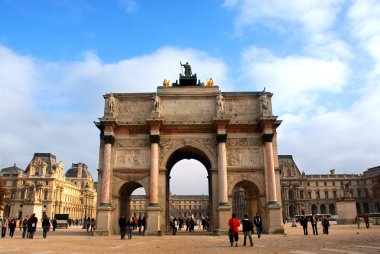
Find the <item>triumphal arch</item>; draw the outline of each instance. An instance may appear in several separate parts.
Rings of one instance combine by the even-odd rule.
[[[263,218],[264,232],[275,233],[283,233],[281,208],[280,175],[278,162],[276,130],[281,123],[272,112],[271,93],[265,91],[255,92],[222,92],[218,86],[214,86],[211,78],[206,84],[200,83],[191,71],[190,66],[186,62],[184,75],[180,74],[179,81],[170,85],[167,80],[152,93],[112,93],[104,95],[105,103],[103,116],[95,124],[101,131],[98,178],[97,235],[107,235],[119,233],[118,220],[121,215],[130,216],[130,196],[135,189],[143,187],[146,193],[145,211],[146,221],[146,235],[159,235],[169,230],[169,197],[170,173],[173,166],[182,159],[196,159],[204,165],[208,172],[210,229],[215,235],[227,232],[228,228],[227,223],[232,214],[233,189],[237,186],[247,191],[248,212],[251,219],[258,212]]]

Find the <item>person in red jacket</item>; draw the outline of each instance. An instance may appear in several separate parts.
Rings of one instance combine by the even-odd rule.
[[[228,220],[229,230],[229,240],[232,247],[235,240],[235,247],[238,247],[238,240],[239,238],[238,233],[238,229],[240,225],[240,223],[236,218],[236,214],[232,214],[232,218]]]

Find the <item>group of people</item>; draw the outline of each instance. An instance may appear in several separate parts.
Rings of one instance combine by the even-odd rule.
[[[94,218],[92,218],[88,217],[85,222],[87,232],[94,232],[96,227],[96,222]]]
[[[254,233],[254,229],[256,226],[256,230],[258,238],[261,238],[262,228],[262,219],[259,213],[256,213],[256,216],[251,220],[249,219],[247,214],[245,214],[243,220],[242,218],[241,223],[243,227],[242,231],[244,236],[243,246],[246,246],[246,242],[247,236],[249,239],[251,248],[254,244],[253,241],[252,236]],[[232,246],[238,247],[239,233],[240,221],[236,218],[236,214],[232,214],[232,218],[228,221],[229,230],[228,232],[230,244]]]
[[[364,213],[363,216],[363,220],[365,224],[367,229],[369,228],[369,217],[367,213]],[[358,230],[360,227],[360,218],[358,214],[355,219],[356,224],[357,222]]]
[[[176,235],[177,231],[180,230],[186,226],[186,232],[194,232],[195,226],[195,225],[199,225],[198,226],[199,231],[201,229],[205,231],[209,230],[209,218],[208,216],[204,217],[202,215],[202,219],[194,220],[193,216],[190,216],[185,220],[182,216],[178,218],[174,217],[170,218],[169,222],[169,226],[172,233],[172,235]]]
[[[137,229],[138,227],[138,232],[140,233],[144,233],[146,228],[146,224],[145,215],[143,218],[139,217],[140,218],[135,217],[131,217],[130,221],[129,219],[128,221],[124,215],[122,215],[119,219],[119,224],[121,239],[125,239],[125,236],[127,232],[128,239],[131,240],[132,238],[132,231]]]
[[[3,218],[0,217],[1,238],[5,238],[7,231],[9,231],[9,235],[12,239],[13,238],[17,224],[22,234],[22,238],[26,238],[33,239],[34,236],[37,228],[38,218],[34,215],[36,214],[32,214],[29,218],[28,214],[25,218],[19,220],[19,223],[16,218],[12,217],[8,218],[7,217]],[[46,238],[47,232],[50,228],[50,221],[47,217],[46,215],[45,215],[42,221],[43,235],[44,238]]]
[[[319,220],[315,213],[309,218],[303,211],[303,215],[299,220],[300,223],[303,228],[304,235],[308,235],[308,224],[309,220],[311,225],[312,225],[313,235],[318,235],[318,222]],[[321,223],[323,230],[323,234],[329,234],[329,227],[330,225],[328,217],[325,214],[321,219]]]

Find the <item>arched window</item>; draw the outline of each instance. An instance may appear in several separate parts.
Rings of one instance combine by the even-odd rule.
[[[317,214],[317,205],[315,204],[314,203],[311,207],[312,214]]]
[[[330,204],[329,207],[329,213],[331,214],[335,214],[335,208],[334,204]]]
[[[287,175],[289,178],[292,174],[290,169],[288,169],[287,171]]]
[[[326,205],[325,204],[321,204],[320,207],[320,213],[322,214],[326,214]]]

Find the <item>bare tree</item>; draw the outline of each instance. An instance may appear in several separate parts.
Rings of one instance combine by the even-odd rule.
[[[3,181],[0,175],[0,210],[3,210],[4,209],[4,205],[8,202],[7,194],[8,194]]]

